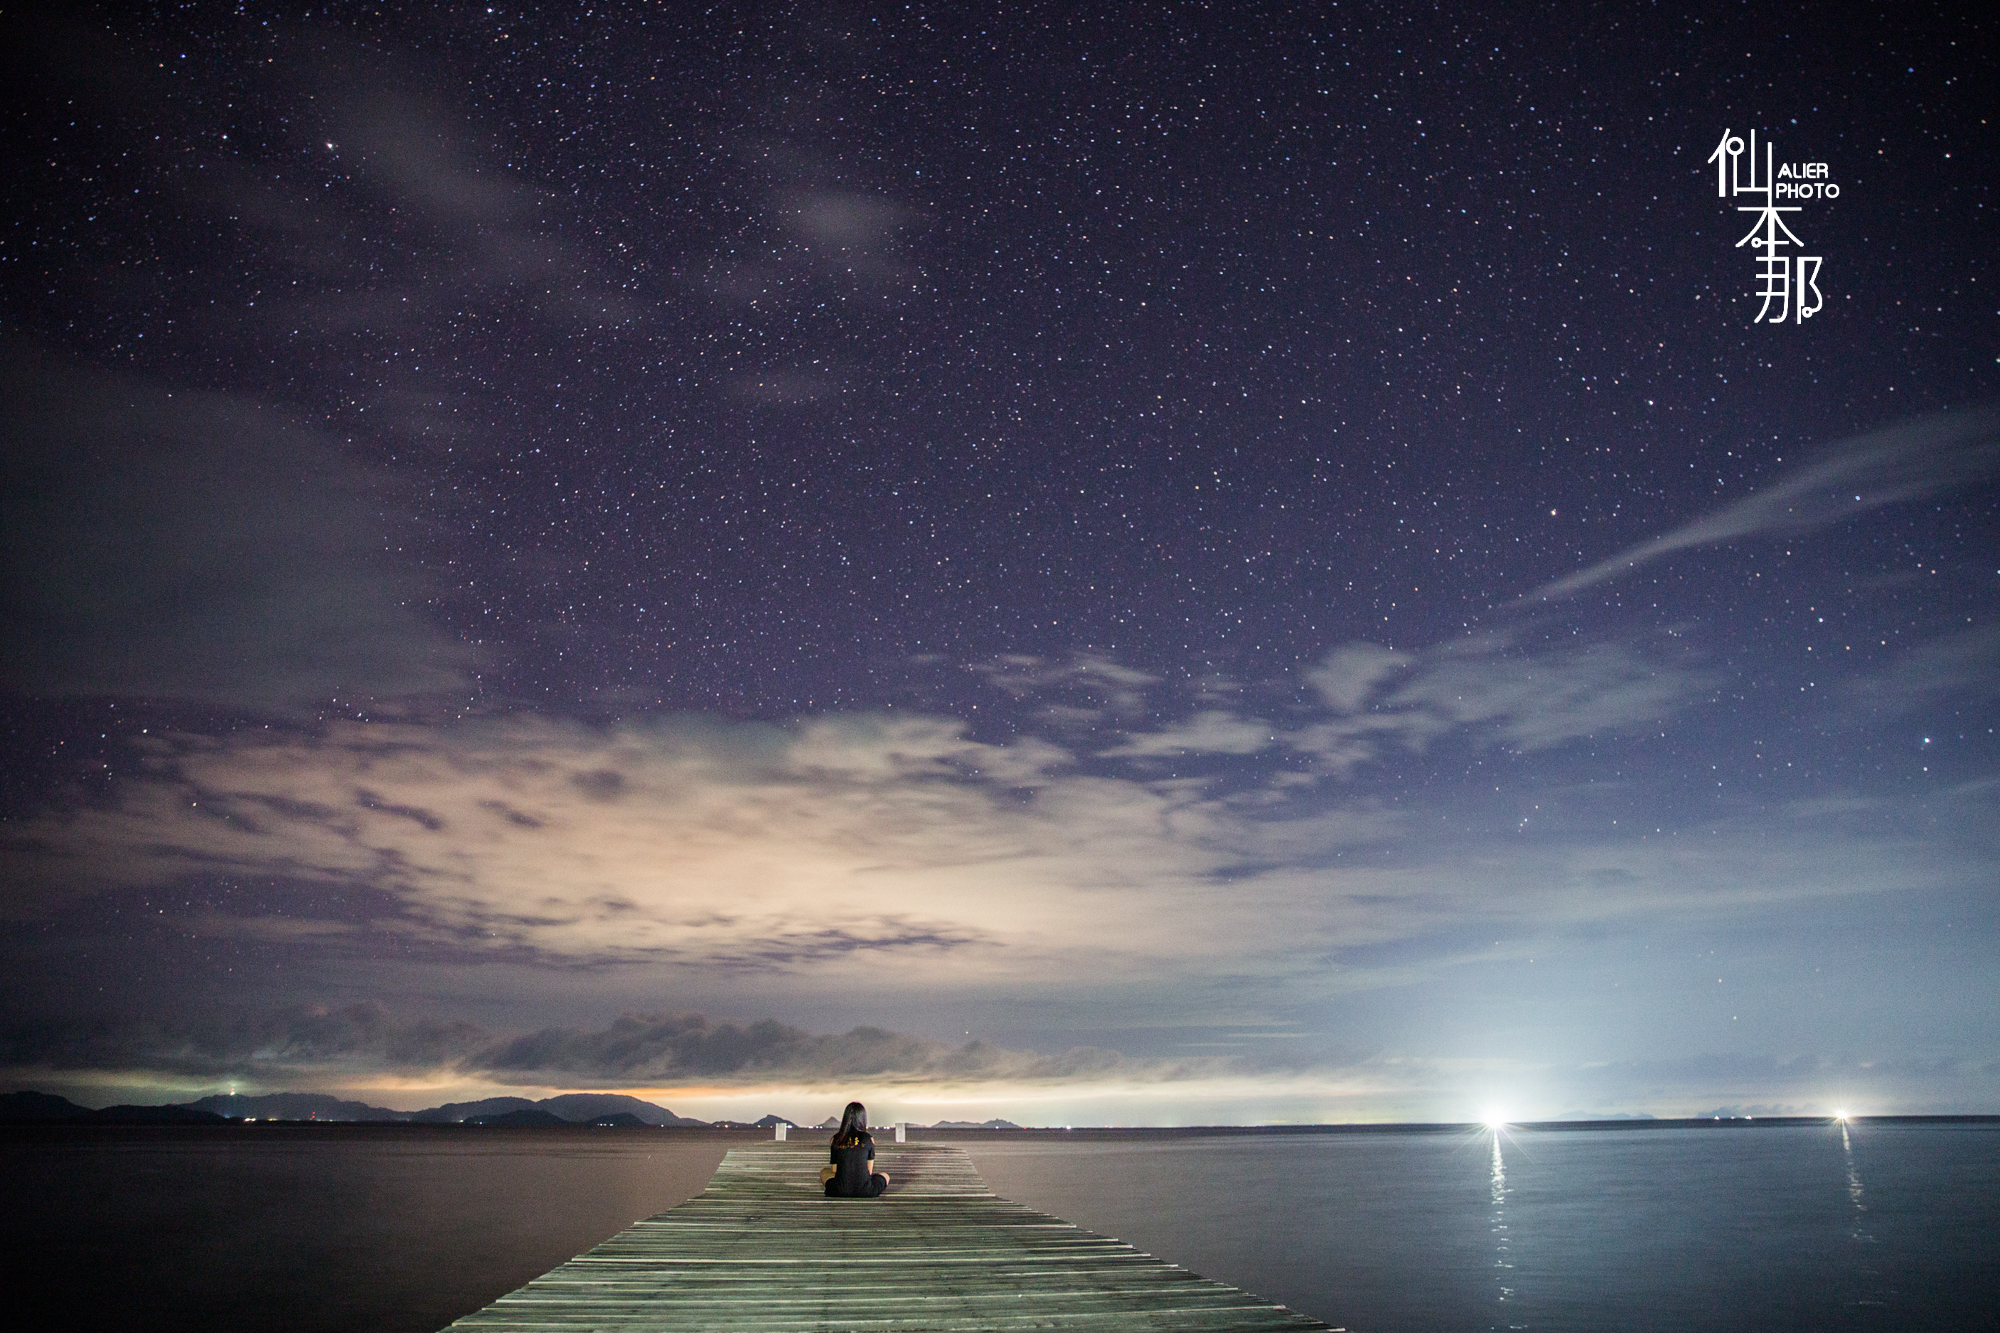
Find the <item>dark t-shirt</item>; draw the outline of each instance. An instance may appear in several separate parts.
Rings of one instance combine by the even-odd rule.
[[[872,1136],[864,1133],[859,1143],[849,1147],[831,1147],[830,1160],[838,1169],[832,1182],[830,1192],[844,1197],[866,1197],[869,1193],[869,1178],[871,1174],[871,1164],[875,1154]]]

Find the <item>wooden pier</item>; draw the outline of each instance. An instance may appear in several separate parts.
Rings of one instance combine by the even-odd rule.
[[[472,1330],[712,1330],[731,1333],[819,1330],[1302,1330],[1329,1326],[1055,1218],[993,1196],[961,1148],[937,1144],[879,1144],[877,1166],[894,1180],[887,1194],[876,1200],[826,1200],[817,1174],[827,1155],[823,1144],[769,1142],[730,1150],[702,1195],[645,1220],[449,1327]]]

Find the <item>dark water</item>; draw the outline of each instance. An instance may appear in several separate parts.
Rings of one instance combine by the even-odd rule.
[[[1406,1133],[1079,1144],[1056,1156],[1033,1144],[968,1145],[995,1190],[1359,1333],[1408,1330],[1753,1331],[2000,1329],[2000,1125],[1857,1126],[1509,1132],[1503,1136]]]
[[[9,1304],[63,1311],[54,1329],[227,1333],[427,1333],[487,1303],[637,1220],[699,1193],[734,1137],[722,1133],[380,1126],[245,1126],[213,1129],[15,1129],[0,1136],[0,1183]]]
[[[1859,1125],[1849,1128],[1513,1132],[1507,1137],[1414,1133],[1072,1141],[958,1135],[996,1191],[1353,1330],[1687,1330],[2000,1329],[2000,1125]],[[700,1131],[476,1130],[458,1127],[243,1127],[226,1129],[13,1130],[0,1137],[0,1195],[13,1303],[57,1303],[65,1329],[395,1331],[437,1329],[642,1217],[697,1193],[734,1135]]]

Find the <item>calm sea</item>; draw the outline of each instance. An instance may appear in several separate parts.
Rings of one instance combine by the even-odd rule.
[[[1476,1134],[1396,1133],[1078,1144],[1057,1155],[1030,1144],[975,1148],[982,1175],[999,1192],[1359,1333],[1411,1330],[1531,1330],[1817,1333],[1822,1330],[2000,1329],[2000,1125],[1858,1124],[1848,1127],[1508,1131]]]
[[[958,1136],[998,1192],[1352,1330],[1691,1330],[2000,1329],[2000,1125],[1862,1124],[1847,1127],[1512,1131],[1506,1134],[1388,1133],[1064,1140]],[[698,1192],[734,1136],[725,1133],[328,1126],[203,1129],[13,1129],[0,1136],[0,1174],[11,1304],[44,1293],[67,1329],[425,1331],[483,1304],[630,1223]]]

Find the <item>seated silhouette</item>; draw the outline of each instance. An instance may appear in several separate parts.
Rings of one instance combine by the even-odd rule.
[[[866,1107],[860,1102],[850,1102],[844,1110],[839,1128],[833,1137],[830,1148],[830,1163],[820,1174],[828,1198],[873,1198],[881,1195],[889,1183],[888,1175],[871,1170],[875,1153],[873,1140],[867,1129]]]

